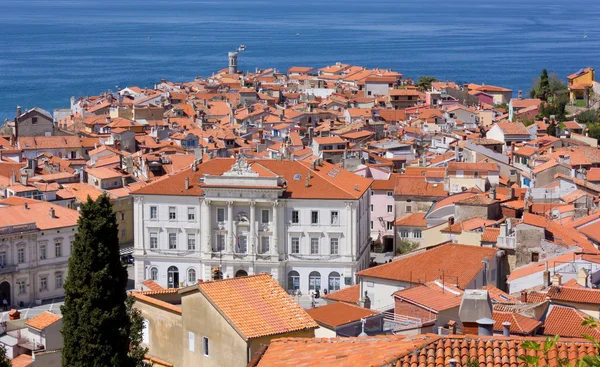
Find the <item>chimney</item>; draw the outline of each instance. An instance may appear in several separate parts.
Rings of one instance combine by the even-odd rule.
[[[587,269],[583,268],[582,268],[578,271],[577,276],[577,283],[581,286],[588,288],[589,287],[588,280],[588,275],[589,273]]]
[[[494,185],[492,188],[491,186],[490,193],[490,197],[492,200],[496,200],[497,199],[496,194],[496,188]]]
[[[22,113],[21,112],[21,106],[17,106],[17,115],[15,119],[14,130],[15,141],[15,145],[17,144],[18,138],[19,137],[18,128],[20,117]]]
[[[185,180],[185,190],[187,191],[189,188],[189,177],[186,177]]]
[[[523,99],[523,95],[522,90],[518,90],[518,99],[521,100]]]
[[[449,334],[452,335],[456,335],[456,321],[452,320],[451,320],[446,324],[448,324]]]
[[[493,332],[494,320],[489,318],[481,318],[476,321],[476,322],[478,326],[478,335],[481,336],[492,336]]]
[[[449,361],[449,367],[457,367],[457,360],[453,358],[452,357]]]
[[[454,224],[454,216],[453,218],[452,216],[448,218],[448,225],[450,226]]]
[[[11,309],[9,312],[9,320],[19,320],[20,318],[20,314],[21,314],[18,310],[14,309]]]
[[[20,173],[20,180],[19,180],[21,184],[25,186],[27,185],[27,181],[28,177],[26,173]]]
[[[510,335],[510,329],[511,323],[507,321],[502,323],[503,329],[503,336],[505,337],[509,337]]]
[[[359,191],[359,185],[357,184],[354,185],[354,190],[357,191]]]
[[[28,208],[28,204],[26,201],[24,204],[24,209],[26,210],[30,209]]]
[[[551,279],[553,287],[554,286],[562,286],[562,275],[558,273],[557,273],[553,275]]]
[[[510,187],[508,192],[509,196],[508,194],[510,200],[514,199],[515,198],[514,194],[515,196],[515,191],[513,187]]]
[[[49,214],[51,218],[56,218],[55,214],[55,210],[52,206],[49,211]]]
[[[528,294],[526,290],[522,290],[520,294],[520,301],[523,303],[527,303],[528,301]]]
[[[546,269],[543,273],[543,286],[547,288],[548,287],[550,286],[550,272],[547,270]],[[547,267],[547,264],[546,265]]]
[[[111,118],[112,117],[108,116],[106,118],[106,124],[110,124],[111,122]]]
[[[469,289],[464,291],[459,310],[459,318],[463,325],[463,334],[479,334],[479,323],[480,320],[489,320],[492,316],[492,305],[491,300],[487,291],[479,289]],[[492,320],[491,328],[493,328],[494,321]]]

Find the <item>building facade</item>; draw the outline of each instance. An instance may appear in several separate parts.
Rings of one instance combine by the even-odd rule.
[[[0,277],[0,301],[6,300],[10,306],[28,306],[34,304],[39,304],[43,301],[64,296],[63,285],[67,275],[68,263],[76,230],[79,215],[77,211],[44,202],[30,200],[17,197],[3,200],[0,209]]]
[[[370,241],[369,191],[372,180],[360,177],[325,162],[256,161],[250,164],[242,159],[215,159],[195,166],[179,174],[154,183],[134,192],[135,270],[136,288],[143,280],[152,279],[164,287],[181,287],[217,277],[228,278],[268,272],[288,291],[300,290],[304,294],[318,290],[336,290],[355,284],[354,273],[368,266]]]

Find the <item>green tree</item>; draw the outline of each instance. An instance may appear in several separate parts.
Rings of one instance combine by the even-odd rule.
[[[117,219],[108,197],[105,193],[95,201],[89,199],[81,208],[78,228],[73,245],[73,252],[69,260],[68,276],[65,282],[65,302],[61,309],[63,316],[63,330],[64,346],[62,350],[62,365],[71,367],[88,366],[100,367],[109,366],[133,366],[137,364],[130,355],[130,333],[132,324],[128,314],[126,302],[127,297],[126,293],[127,271],[120,261]]]
[[[600,139],[600,123],[596,123],[594,124],[589,124],[587,125],[588,129],[589,137],[595,138],[596,139]]]
[[[547,135],[548,135],[556,137],[557,135],[557,125],[555,121],[550,121],[546,131]]]
[[[596,110],[590,109],[592,110],[585,111],[580,113],[575,116],[575,118],[579,123],[588,124],[594,124],[599,122],[600,120],[600,110]]]
[[[532,87],[529,91],[531,98],[538,98],[544,101],[546,101],[552,97],[556,93],[567,89],[567,88],[563,81],[554,73],[548,74],[547,70],[543,69],[541,75],[534,80]]]
[[[130,347],[130,359],[132,363],[130,365],[134,367],[144,367],[144,357],[149,349],[142,346],[144,324],[143,323],[143,317],[140,310],[133,307],[135,300],[129,296],[126,301],[127,309],[127,313],[131,322],[129,339]]]
[[[558,121],[566,121],[566,107],[569,101],[568,91],[564,90],[560,90],[549,96],[547,101],[541,103],[538,114],[539,118],[545,117],[550,118],[552,115]]]
[[[0,367],[10,367],[12,366],[12,362],[11,361],[6,355],[6,350],[3,344],[0,344]]]
[[[396,254],[404,254],[415,250],[419,247],[419,243],[411,241],[404,239],[401,240],[397,241],[396,248]]]
[[[435,77],[431,76],[420,76],[415,85],[419,90],[424,91],[428,90],[431,88],[432,82],[438,81]]]

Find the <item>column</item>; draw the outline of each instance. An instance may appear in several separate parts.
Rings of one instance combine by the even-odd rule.
[[[344,238],[345,248],[344,255],[354,255],[353,250],[353,231],[352,208],[352,202],[345,202],[346,212],[346,227],[344,233]]]
[[[233,232],[234,226],[233,227],[234,222],[233,217],[233,201],[229,201],[228,203],[227,220],[227,238],[226,253],[230,253],[234,252],[234,236]]]
[[[205,242],[202,245],[204,252],[208,253],[212,252],[212,240],[211,236],[212,230],[212,226],[211,211],[210,200],[205,199],[202,204],[202,209],[203,211],[201,221],[202,219],[203,230]]]
[[[248,243],[248,253],[253,255],[256,253],[255,242],[255,219],[255,201],[251,201],[250,204],[250,225]]]
[[[279,203],[276,199],[273,204],[273,217],[272,215],[273,220],[272,237],[270,245],[270,251],[271,255],[277,256],[279,253],[279,221],[280,223],[279,214]]]

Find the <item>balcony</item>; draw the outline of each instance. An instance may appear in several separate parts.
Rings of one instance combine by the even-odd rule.
[[[499,236],[497,239],[497,243],[496,247],[503,249],[516,249],[516,237],[507,237]]]
[[[420,328],[426,325],[430,325],[436,322],[437,319],[435,315],[433,314],[428,317],[424,318],[413,317],[392,313],[394,312],[381,312],[384,316],[384,331],[388,331],[399,332],[405,330]]]
[[[19,269],[20,268],[16,265],[2,265],[4,266],[0,267],[0,275],[8,274],[12,273],[16,273]]]
[[[33,231],[37,230],[37,228],[35,222],[30,222],[32,223],[28,223],[16,225],[0,227],[0,235],[4,235],[16,233],[20,233]]]

